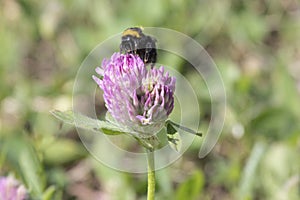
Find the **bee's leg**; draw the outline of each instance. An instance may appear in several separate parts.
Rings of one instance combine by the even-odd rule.
[[[152,54],[153,44],[152,39],[150,42],[149,40],[146,44],[145,49],[145,59],[147,63],[152,62]]]

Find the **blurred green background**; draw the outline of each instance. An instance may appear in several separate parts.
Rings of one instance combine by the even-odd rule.
[[[157,199],[197,200],[224,199],[272,199],[288,200],[299,199],[300,191],[299,181],[300,157],[300,19],[300,2],[296,0],[261,0],[257,1],[235,0],[220,1],[216,0],[185,1],[181,0],[112,1],[56,0],[47,1],[33,0],[0,0],[0,120],[0,175],[13,174],[29,188],[32,199],[45,199],[64,200],[78,199],[129,200],[146,198],[146,175],[121,173],[102,165],[89,155],[80,141],[74,127],[63,125],[49,114],[49,110],[56,109],[65,110],[72,107],[72,91],[75,75],[82,61],[97,44],[131,26],[162,27],[173,29],[188,35],[203,45],[218,66],[225,84],[227,101],[225,125],[221,137],[211,153],[203,159],[198,159],[199,146],[201,139],[197,139],[180,160],[168,167],[157,172]],[[204,93],[197,94],[201,110],[202,127],[206,127],[209,123],[210,109],[210,101]],[[185,63],[177,63],[178,70],[192,81],[195,73],[184,67]],[[103,110],[103,101],[98,105]]]

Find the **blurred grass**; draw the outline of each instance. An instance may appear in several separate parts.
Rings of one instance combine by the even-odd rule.
[[[98,43],[128,27],[139,25],[146,27],[166,27],[182,32],[192,37],[204,46],[216,63],[222,75],[227,93],[227,108],[226,122],[220,139],[213,151],[205,159],[199,160],[197,156],[201,139],[197,139],[181,159],[166,169],[159,171],[157,194],[158,199],[299,199],[300,104],[300,39],[300,3],[296,0],[272,0],[250,1],[243,0],[213,1],[176,1],[172,0],[160,1],[109,1],[55,0],[49,1],[27,0],[1,0],[0,5],[0,101],[0,176],[12,173],[22,180],[30,190],[33,198],[58,199],[145,199],[145,190],[146,180],[144,175],[134,175],[117,172],[102,165],[89,156],[83,147],[73,127],[64,126],[60,130],[60,123],[50,116],[48,111],[54,108],[64,110],[70,108],[72,103],[72,88],[76,73],[83,59]],[[205,92],[197,94],[200,106],[202,122],[201,126],[204,131],[209,122],[211,101]],[[178,69],[187,77],[195,87],[206,87],[184,62],[173,61]],[[96,106],[103,111],[103,102],[99,102]],[[172,59],[162,57],[161,60]]]

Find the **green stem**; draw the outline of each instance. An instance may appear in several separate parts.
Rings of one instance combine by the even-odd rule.
[[[153,150],[149,150],[148,148],[147,153],[148,169],[148,187],[147,196],[147,200],[154,200],[155,198],[155,177],[154,160],[154,154]]]

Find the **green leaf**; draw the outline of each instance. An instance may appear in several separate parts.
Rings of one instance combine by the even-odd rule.
[[[197,170],[194,173],[189,179],[181,184],[177,190],[176,195],[176,200],[181,200],[185,199],[194,200],[198,199],[199,196],[202,189],[204,185],[204,176],[202,172]]]
[[[72,124],[74,123],[74,117],[73,112],[69,110],[70,111],[61,112],[63,111],[54,110],[49,112],[54,116],[59,119],[65,123]]]
[[[49,187],[48,187],[46,191],[43,193],[43,197],[42,200],[52,200],[53,198],[54,193],[56,189],[55,186],[51,186]]]
[[[273,107],[275,108],[268,108],[264,110],[255,118],[251,121],[250,126],[250,132],[259,136],[264,136],[270,140],[283,140],[288,138],[291,137],[294,132],[296,132],[299,126],[298,123],[296,116],[294,114],[284,107],[277,107],[279,108]]]
[[[86,154],[86,150],[80,145],[74,141],[70,139],[59,138],[61,139],[57,140],[43,146],[41,146],[41,150],[43,151],[45,162],[49,164],[58,165],[68,163],[81,158]]]
[[[79,128],[84,128],[82,129],[90,130],[96,132],[100,132],[109,135],[130,134],[134,133],[133,132],[125,127],[121,127],[116,124],[118,123],[112,123],[112,121],[102,121],[97,119],[93,119],[78,113],[75,113],[71,111],[67,111],[63,112],[61,111],[55,110],[50,112],[57,118],[65,123],[74,125]]]
[[[11,165],[17,172],[17,174],[21,176],[31,196],[35,198],[40,198],[46,183],[45,182],[45,174],[37,152],[30,140],[26,139],[22,134],[18,135],[19,136],[12,135],[3,138],[5,144],[1,147],[1,151],[5,154],[6,160],[5,159],[6,164]]]
[[[42,169],[40,164],[34,151],[29,148],[30,147],[25,147],[22,151],[20,155],[19,162],[19,164],[22,174],[23,175],[27,185],[31,191],[33,196],[36,197],[41,197],[44,186],[43,182],[41,175],[41,171]]]
[[[257,141],[254,146],[244,168],[241,180],[239,187],[238,196],[239,194],[239,199],[252,199],[254,184],[256,180],[257,172],[257,168],[264,154],[267,147],[265,143],[258,141]]]

